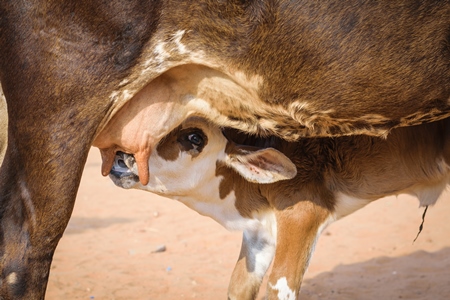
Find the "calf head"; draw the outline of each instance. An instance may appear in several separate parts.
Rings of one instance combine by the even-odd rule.
[[[165,196],[178,196],[195,195],[197,189],[201,186],[207,186],[216,176],[216,165],[226,165],[233,169],[248,181],[256,183],[270,183],[295,177],[297,170],[294,164],[284,154],[272,148],[262,148],[238,145],[226,139],[219,127],[199,117],[189,117],[180,126],[171,132],[160,141],[155,150],[151,152],[149,160],[149,183],[143,186],[139,180],[139,172],[135,158],[131,155],[123,152],[117,152],[110,175],[115,184],[124,188],[133,188],[147,190]]]

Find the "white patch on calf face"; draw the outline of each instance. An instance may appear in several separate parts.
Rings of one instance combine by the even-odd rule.
[[[271,288],[278,291],[278,295],[277,295],[279,300],[296,300],[296,292],[291,290],[288,285],[287,280],[285,277],[281,277],[283,278],[278,279],[277,284],[273,285],[269,283],[270,288]]]
[[[201,183],[208,180],[211,177],[208,171],[209,169],[214,168],[215,160],[202,159],[201,162],[193,164],[192,161],[192,156],[186,153],[180,153],[180,154],[176,161],[168,161],[152,153],[149,160],[150,172],[150,182],[142,188],[144,189],[170,197],[179,196],[189,196],[196,193],[196,189],[200,188]]]
[[[157,148],[151,153],[149,161],[150,181],[146,186],[137,186],[137,188],[142,189],[161,194],[168,197],[184,197],[202,200],[209,199],[209,194],[214,193],[218,195],[220,180],[216,177],[215,172],[216,162],[225,156],[224,150],[227,142],[218,127],[211,126],[209,129],[207,122],[198,122],[196,118],[191,118],[182,125],[182,129],[199,129],[205,133],[208,140],[203,149],[197,155],[193,155],[188,151],[183,151],[178,148],[179,140],[173,140],[174,144],[167,148]],[[178,152],[174,160],[170,159],[165,159],[166,154],[157,152],[159,151]]]
[[[219,187],[222,180],[222,176],[216,176],[215,171],[216,161],[225,155],[224,151],[226,142],[225,138],[222,136],[218,139],[220,132],[218,129],[217,136],[208,135],[208,143],[197,157],[193,157],[187,153],[182,151],[174,162],[163,159],[155,150],[150,157],[149,163],[150,169],[150,182],[145,186],[138,184],[135,188],[146,190],[167,197],[177,200],[201,214],[210,217],[229,230],[257,230],[262,227],[260,220],[243,218],[235,206],[236,198],[233,191],[222,200],[219,193]]]
[[[273,242],[276,238],[276,222],[273,213],[261,212],[255,212],[251,218],[243,218],[235,206],[236,197],[233,191],[224,198],[220,196],[220,185],[223,177],[216,174],[216,161],[224,161],[227,156],[225,149],[228,142],[221,132],[220,128],[203,120],[199,122],[197,118],[193,117],[185,121],[176,136],[167,137],[164,146],[158,147],[151,153],[149,161],[149,182],[145,187],[138,183],[134,188],[145,190],[178,200],[203,215],[211,217],[229,230],[238,230],[254,232],[264,232],[265,240]],[[207,141],[201,151],[197,155],[192,155],[187,151],[179,150],[180,143],[179,138],[200,130],[205,134]],[[171,151],[176,152],[176,157],[166,156]],[[159,151],[167,151],[167,153],[159,153]]]

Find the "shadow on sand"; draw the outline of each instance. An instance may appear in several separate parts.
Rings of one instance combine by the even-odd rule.
[[[128,223],[136,220],[124,218],[90,218],[76,217],[72,217],[66,229],[64,234],[78,234],[91,229],[99,229],[108,227],[115,224],[119,224]]]
[[[343,300],[360,299],[364,300],[397,299],[422,299],[439,300],[450,299],[450,248],[445,248],[436,252],[417,251],[409,255],[398,257],[380,257],[354,264],[338,266],[329,272],[322,273],[312,278],[304,280],[300,298],[306,300],[326,299]]]

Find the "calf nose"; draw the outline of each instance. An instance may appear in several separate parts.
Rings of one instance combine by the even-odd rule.
[[[110,171],[111,174],[117,177],[123,177],[133,175],[137,175],[136,164],[135,166],[136,162],[134,156],[120,151],[115,155],[113,164]]]
[[[122,152],[117,152],[116,156],[115,157],[114,163],[112,168],[118,171],[125,171],[123,172],[129,171],[130,168],[129,167],[125,162],[125,156],[126,154]]]
[[[125,153],[122,153],[123,161],[123,162],[126,166],[127,167],[137,175],[136,166],[136,161],[134,155],[129,154]]]

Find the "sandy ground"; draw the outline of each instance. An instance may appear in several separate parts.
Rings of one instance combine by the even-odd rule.
[[[202,216],[175,201],[159,197],[143,191],[127,191],[115,187],[110,180],[100,175],[100,158],[97,149],[92,149],[85,170],[72,218],[54,256],[46,299],[225,299],[229,278],[239,253],[241,233],[227,231],[210,219]],[[380,200],[329,226],[319,240],[301,292],[301,299],[365,299],[450,299],[450,194],[443,196],[436,206],[428,210],[424,229],[417,241],[413,243],[419,227],[423,210],[418,208],[417,200],[409,196],[391,197]],[[162,244],[168,249],[163,252],[153,253]]]

